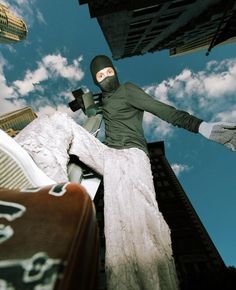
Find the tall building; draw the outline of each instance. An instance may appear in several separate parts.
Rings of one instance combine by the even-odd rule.
[[[141,55],[148,52],[153,52],[168,49],[171,56],[177,55],[202,49],[206,49],[209,51],[216,45],[234,41],[236,36],[236,0],[174,0],[170,1],[158,0],[140,1],[126,0],[79,0],[80,4],[88,3],[91,17],[96,17],[112,53],[114,59],[118,59],[137,55]]]
[[[157,142],[148,144],[154,182],[156,193],[156,197],[160,209],[171,230],[171,237],[173,250],[177,271],[181,286],[181,290],[214,289],[230,289],[225,284],[227,269],[222,259],[193,207],[185,192],[174,173],[168,161],[165,156],[164,142]]]
[[[165,156],[164,142],[156,142],[148,144],[156,194],[157,202],[162,213],[171,230],[171,237],[174,257],[181,288],[181,290],[193,290],[206,289],[211,290],[234,289],[228,281],[228,270],[197,214],[178,180]],[[101,185],[95,198],[95,202],[100,231],[100,240],[102,261],[101,274],[101,281],[100,290],[106,289],[105,284],[104,256],[105,250],[103,211],[103,186]]]
[[[26,107],[24,108],[10,112],[0,116],[0,129],[6,131],[9,135],[14,136],[20,131],[33,120],[37,117],[35,113],[33,111],[31,107]]]
[[[21,19],[13,14],[8,8],[8,7],[0,3],[0,43],[7,43],[16,42],[21,40],[25,38],[27,34],[27,28],[25,22]]]

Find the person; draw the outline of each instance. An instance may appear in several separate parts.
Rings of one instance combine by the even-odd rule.
[[[159,209],[156,201],[150,162],[142,125],[144,111],[148,111],[165,121],[194,133],[199,133],[209,139],[225,145],[232,150],[235,150],[236,142],[236,128],[234,124],[218,122],[214,123],[208,123],[184,111],[180,110],[154,99],[137,86],[129,82],[120,84],[116,70],[110,58],[104,55],[98,55],[91,61],[90,68],[94,82],[102,90],[102,109],[105,126],[105,141],[102,143],[69,117],[65,114],[58,112],[53,115],[37,118],[18,134],[15,139],[33,158],[37,165],[53,180],[57,182],[68,181],[66,167],[68,160],[68,154],[73,154],[78,156],[80,160],[103,176],[104,180],[104,227],[106,242],[106,252],[105,256],[107,284],[108,290],[176,290],[179,286],[171,246],[170,231]]]

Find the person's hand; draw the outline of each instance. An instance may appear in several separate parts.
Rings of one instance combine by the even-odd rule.
[[[102,112],[100,107],[96,104],[92,104],[94,105],[89,106],[86,110],[85,112],[88,117],[95,116],[97,114]]]
[[[218,122],[212,123],[202,122],[199,127],[199,133],[201,134],[208,139],[219,143],[222,144],[228,148],[233,151],[236,151],[236,124],[229,123],[225,122]]]

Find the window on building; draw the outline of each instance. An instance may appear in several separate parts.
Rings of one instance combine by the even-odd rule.
[[[166,196],[166,192],[161,190],[157,190],[156,193],[157,197],[160,198],[164,199]]]
[[[125,48],[125,52],[130,52],[136,47],[134,46],[129,46]]]
[[[137,17],[152,13],[155,13],[159,11],[161,7],[161,6],[162,5],[159,4],[155,5],[147,7],[140,9],[134,10],[133,15],[133,17]]]
[[[131,23],[130,24],[130,28],[132,29],[141,28],[146,26],[150,24],[152,20],[150,19],[146,20],[144,20]]]
[[[150,37],[146,37],[145,40],[146,41],[150,42],[149,43],[157,37],[152,37],[154,36]]]
[[[189,275],[189,278],[194,278],[196,276],[197,270],[196,266],[194,262],[186,262],[188,263],[184,263],[185,272]]]
[[[155,184],[157,187],[162,187],[162,183],[160,181],[156,181]]]
[[[156,32],[148,34],[147,35],[146,37],[149,38],[156,38],[160,33],[160,31],[156,31]]]
[[[169,200],[175,199],[176,196],[175,195],[173,191],[169,190],[165,190],[165,188],[162,188],[160,192],[160,190],[157,190],[157,195],[163,198],[164,199],[171,201]]]
[[[132,31],[132,30],[128,33],[128,37],[132,36],[137,35],[141,36],[145,31],[145,29],[141,29],[143,30],[138,30]]]
[[[154,178],[158,178],[159,174],[157,172],[153,172],[153,176]]]
[[[166,180],[164,180],[163,183],[164,186],[169,186],[171,184]]]
[[[129,37],[127,40],[127,42],[130,41],[136,40],[136,41],[140,39],[140,38],[139,34],[138,36]]]
[[[169,26],[169,23],[163,23],[161,22],[156,25],[158,26],[154,26],[151,30],[153,33],[153,31],[157,31],[161,32],[161,30],[162,30]]]
[[[179,7],[188,5],[193,3],[197,1],[195,0],[175,0],[177,1],[172,1],[171,5],[167,8],[170,9],[178,8]]]
[[[145,39],[145,40],[141,42],[140,47],[142,46],[146,46],[150,41]]]
[[[200,272],[204,272],[203,273],[209,270],[209,267],[206,261],[201,261],[196,263],[198,268],[199,273]]]
[[[126,43],[126,47],[130,47],[129,46],[137,44],[138,41],[136,40],[131,40],[133,41],[129,41]]]
[[[176,13],[174,14],[167,14],[160,17],[161,22],[162,21],[166,21],[164,22],[169,21],[175,19],[176,19],[183,13]]]

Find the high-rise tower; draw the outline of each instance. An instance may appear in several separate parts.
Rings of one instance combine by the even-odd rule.
[[[164,217],[170,228],[171,232],[172,247],[178,274],[181,285],[181,290],[206,289],[223,289],[222,286],[227,286],[223,283],[226,279],[227,269],[221,257],[193,207],[185,192],[174,173],[168,161],[165,156],[164,142],[156,142],[148,144],[152,169],[154,184],[156,192],[156,196],[159,207]],[[231,289],[226,287],[224,289]]]
[[[161,0],[137,1],[129,0],[125,1],[111,0],[79,0],[80,4],[88,3],[91,17],[96,17],[111,50],[114,59],[118,59],[166,49],[170,50],[170,55],[177,55],[202,49],[208,49],[209,52],[212,47],[222,43],[235,41],[236,33],[236,1],[232,0],[179,0],[165,1]]]
[[[27,28],[25,22],[21,19],[13,14],[6,6],[0,3],[0,43],[7,43],[16,42],[21,40],[25,38],[27,34]]]
[[[7,113],[3,115],[0,115],[0,129],[6,131],[9,135],[14,136],[20,131],[28,124],[32,121],[37,117],[35,113],[33,111],[31,107],[27,107],[11,112]]]

